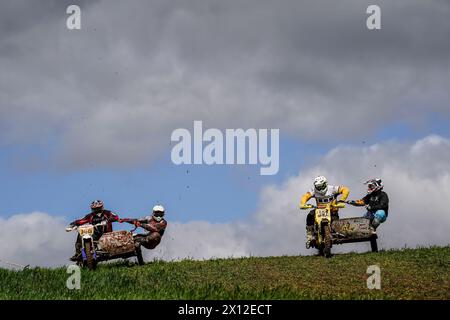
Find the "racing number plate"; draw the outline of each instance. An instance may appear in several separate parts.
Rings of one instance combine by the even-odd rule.
[[[317,209],[316,212],[317,217],[322,218],[327,218],[328,216],[328,211],[325,209]]]

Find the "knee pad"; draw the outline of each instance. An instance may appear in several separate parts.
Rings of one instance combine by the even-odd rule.
[[[375,219],[379,221],[379,223],[381,223],[385,221],[386,219],[386,215],[384,210],[379,210],[375,212],[374,217],[374,221]]]

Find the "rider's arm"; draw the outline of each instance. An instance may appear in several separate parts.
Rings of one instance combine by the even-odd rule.
[[[344,201],[348,198],[349,192],[350,192],[348,187],[344,186],[339,186],[338,192],[341,196],[340,200],[343,201]]]
[[[308,201],[312,198],[312,194],[309,192],[305,193],[301,198],[300,203],[300,208],[304,207]]]
[[[110,211],[108,213],[108,220],[111,222],[118,222],[120,219],[118,215],[117,214]]]
[[[71,225],[78,226],[88,223],[90,223],[92,220],[92,213],[88,214],[84,217],[80,219],[76,220],[71,223]]]
[[[156,227],[158,230],[158,232],[160,232],[166,229],[167,225],[167,224],[166,220],[162,220],[158,223],[157,223]]]
[[[159,232],[165,229],[167,225],[167,221],[163,220],[161,222],[153,224],[151,223],[141,224],[141,227],[148,231],[153,232]]]
[[[158,232],[158,229],[154,226],[152,224],[146,223],[141,223],[140,226],[141,227],[146,230],[152,232]]]
[[[353,204],[355,206],[364,206],[366,204],[364,198],[363,199],[355,200]]]

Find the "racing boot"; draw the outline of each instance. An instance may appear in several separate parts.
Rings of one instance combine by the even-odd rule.
[[[314,227],[312,226],[307,226],[306,229],[306,238],[307,236],[306,247],[307,249],[311,248],[312,245],[315,240],[314,235]]]
[[[82,248],[81,239],[78,239],[77,237],[77,241],[75,245],[75,253],[70,259],[70,261],[74,261],[74,262],[78,261],[80,256],[81,256],[81,250]]]
[[[70,259],[70,261],[77,262],[79,260],[80,254],[81,253],[75,253]]]

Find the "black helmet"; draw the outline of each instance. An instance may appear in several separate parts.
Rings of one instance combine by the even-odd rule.
[[[100,200],[96,200],[92,202],[90,206],[92,210],[92,211],[97,212],[99,212],[103,210],[104,206],[103,202]]]

